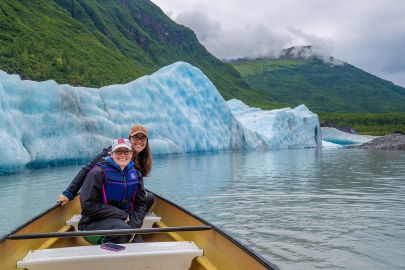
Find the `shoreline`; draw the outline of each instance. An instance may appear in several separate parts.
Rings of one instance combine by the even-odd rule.
[[[353,146],[353,148],[367,149],[386,150],[405,150],[405,135],[401,133],[393,133],[388,135],[387,135],[376,138],[368,142],[361,144],[362,145]]]

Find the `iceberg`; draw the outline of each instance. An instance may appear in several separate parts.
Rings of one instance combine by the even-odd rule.
[[[342,148],[345,146],[338,144],[332,143],[324,140],[322,140],[322,148]]]
[[[335,128],[327,127],[323,127],[321,128],[322,134],[322,140],[323,140],[329,143],[340,145],[352,145],[365,143],[372,140],[373,139],[377,136],[362,135],[347,133],[339,130]]]
[[[244,129],[245,139],[249,145],[256,148],[259,146],[272,149],[283,148],[300,148],[321,146],[321,137],[318,116],[310,111],[305,105],[300,105],[293,109],[289,108],[270,110],[263,110],[259,108],[254,108],[250,107],[239,100],[233,99],[226,102],[234,114],[239,121]]]
[[[148,127],[150,135],[150,146],[154,155],[239,149],[264,149],[302,147],[317,147],[321,145],[319,130],[319,122],[316,115],[312,113],[303,105],[296,108],[267,111],[249,107],[238,100],[225,101],[213,84],[200,70],[185,62],[178,62],[165,67],[150,75],[142,77],[126,84],[114,85],[98,88],[74,87],[66,84],[60,85],[51,80],[42,82],[21,80],[19,76],[0,71],[0,173],[11,173],[24,168],[51,164],[58,165],[73,161],[84,161],[89,159],[111,143],[112,138],[126,137],[132,125],[138,123]]]

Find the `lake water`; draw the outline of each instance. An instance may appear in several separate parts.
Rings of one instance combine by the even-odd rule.
[[[350,149],[299,149],[287,150],[244,152],[224,152],[213,154],[175,156],[154,159],[153,174],[146,181],[146,187],[175,202],[221,228],[263,256],[283,269],[405,269],[405,152],[395,151],[377,151]],[[64,189],[78,171],[80,166],[36,170],[18,175],[0,176],[0,235],[5,234],[55,203],[56,196]]]

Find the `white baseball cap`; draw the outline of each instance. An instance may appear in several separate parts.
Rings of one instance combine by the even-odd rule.
[[[132,150],[132,146],[130,141],[128,139],[122,138],[117,138],[119,139],[114,139],[113,142],[112,147],[112,151],[114,151],[119,148],[123,147],[128,149],[131,150]]]

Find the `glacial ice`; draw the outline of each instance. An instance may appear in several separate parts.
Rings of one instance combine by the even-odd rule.
[[[263,110],[259,108],[254,108],[250,107],[239,100],[233,99],[226,102],[244,129],[245,138],[249,145],[255,148],[260,147],[268,147],[272,149],[279,148],[300,148],[317,146],[321,144],[319,121],[317,115],[313,113],[304,105],[300,105],[293,109],[287,108],[271,110]]]
[[[238,100],[225,101],[210,80],[198,69],[184,62],[178,62],[163,68],[149,76],[145,76],[126,84],[108,86],[100,88],[73,87],[69,85],[60,85],[51,80],[42,82],[23,80],[17,75],[10,75],[0,70],[0,173],[10,173],[28,166],[53,163],[58,164],[71,160],[76,161],[84,161],[90,159],[104,147],[110,145],[112,139],[121,136],[126,137],[131,126],[136,123],[144,124],[149,129],[151,149],[154,155],[191,152],[215,151],[235,149],[263,149],[305,147],[317,147],[321,145],[318,117],[302,105],[296,108],[267,111],[249,107]]]
[[[360,144],[365,143],[377,137],[375,136],[362,135],[347,133],[339,130],[335,128],[327,127],[323,127],[321,128],[322,132],[322,139],[327,142],[339,145],[349,145]]]

